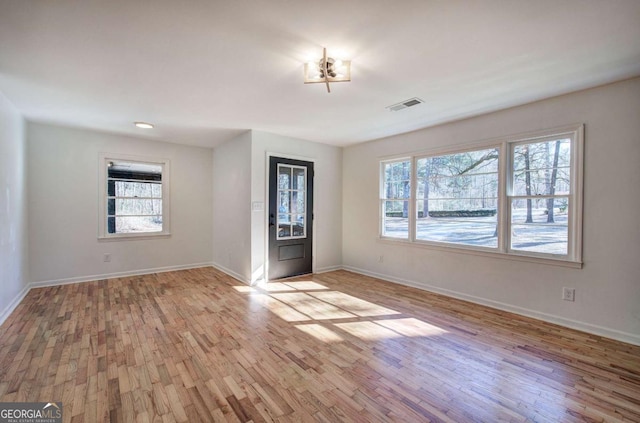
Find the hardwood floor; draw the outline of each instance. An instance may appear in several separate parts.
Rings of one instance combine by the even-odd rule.
[[[191,270],[34,289],[0,328],[0,401],[62,401],[65,422],[115,421],[120,422],[272,421],[287,422],[312,421],[328,422],[507,421],[567,422],[578,421],[640,421],[640,348],[519,316],[342,271],[272,283],[263,288],[250,288],[211,267]]]

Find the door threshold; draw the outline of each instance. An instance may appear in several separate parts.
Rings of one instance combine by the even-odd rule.
[[[312,273],[308,273],[297,275],[275,279],[268,280],[267,283],[274,282],[280,282],[285,281],[296,278],[305,277],[310,277],[314,275],[314,273],[310,272]]]

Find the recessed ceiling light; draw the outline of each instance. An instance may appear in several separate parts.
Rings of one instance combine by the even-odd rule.
[[[143,122],[134,122],[135,126],[139,128],[150,129],[154,128],[154,125],[149,123]]]

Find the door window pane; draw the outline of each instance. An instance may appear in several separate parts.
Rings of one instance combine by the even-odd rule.
[[[306,189],[306,168],[299,168],[295,167],[297,168],[292,168],[293,180],[292,189],[303,191]]]
[[[306,228],[305,224],[306,216],[306,168],[292,165],[288,165],[278,164],[278,226],[277,239],[296,238],[302,238],[306,236]]]

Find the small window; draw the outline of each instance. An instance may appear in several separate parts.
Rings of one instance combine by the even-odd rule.
[[[119,156],[103,156],[101,160],[101,217],[100,234],[102,238],[117,238],[143,236],[168,235],[168,172],[169,166],[168,161],[142,160]]]

